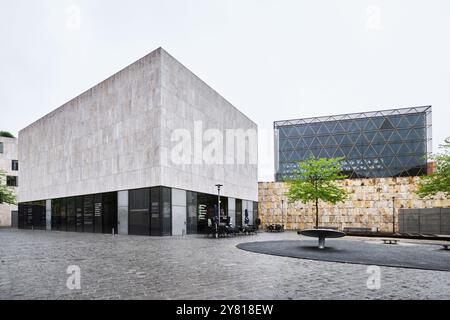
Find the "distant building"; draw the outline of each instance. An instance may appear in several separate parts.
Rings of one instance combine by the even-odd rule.
[[[250,138],[245,136],[245,132],[252,132],[257,139],[257,125],[164,50],[159,48],[19,132],[19,158],[21,162],[21,187],[19,191],[19,227],[52,230],[103,233],[111,233],[160,236],[203,233],[218,212],[218,190],[215,184],[221,184],[220,221],[231,221],[236,225],[243,225],[246,216],[253,222],[257,213],[258,189],[257,172],[257,140],[249,143],[254,149],[239,154],[215,153],[216,159],[210,163],[194,150],[205,148],[203,155],[209,150],[204,145],[206,139],[222,146],[224,131],[237,130],[246,143]],[[184,145],[186,153],[178,160],[178,146],[185,137],[193,138]],[[256,161],[235,161],[238,156],[252,156]],[[194,157],[188,155],[192,148]]]
[[[293,171],[298,167],[298,162],[312,157],[321,158],[344,157],[343,173],[353,178],[397,177],[426,175],[430,170],[427,166],[427,154],[431,152],[431,114],[432,110],[430,106],[368,112],[280,121],[274,122],[275,140],[275,165],[276,181],[287,179],[292,176]]]
[[[17,195],[18,182],[19,184],[18,175],[19,166],[18,161],[18,149],[17,138],[0,137],[0,169],[6,173],[6,181],[3,181],[3,183],[12,188]],[[3,203],[0,203],[0,227],[11,226],[12,222],[11,219],[12,211],[17,211],[17,206]]]

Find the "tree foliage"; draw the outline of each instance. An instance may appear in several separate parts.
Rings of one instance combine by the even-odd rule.
[[[444,144],[439,147],[444,151],[442,153],[432,156],[431,159],[435,161],[436,167],[436,171],[431,174],[426,176],[422,176],[417,193],[421,198],[430,197],[435,195],[441,193],[448,197],[450,194],[450,137],[444,140]]]
[[[16,204],[16,197],[14,191],[10,188],[6,186],[6,174],[4,171],[0,170],[0,203],[15,204]]]
[[[0,137],[15,138],[13,134],[7,131],[0,131]]]
[[[289,184],[289,190],[287,194],[289,200],[292,202],[300,201],[304,203],[314,202],[316,209],[316,229],[318,226],[318,207],[319,201],[335,204],[339,202],[344,202],[347,198],[347,192],[336,184],[336,180],[341,180],[348,177],[341,175],[342,167],[341,163],[344,158],[321,158],[319,159],[311,158],[307,160],[300,162],[298,168],[294,173],[292,180],[285,181]]]

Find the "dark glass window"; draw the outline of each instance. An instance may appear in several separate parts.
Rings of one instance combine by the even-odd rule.
[[[24,229],[25,227],[25,225],[26,209],[24,204],[19,204],[18,207],[18,228],[20,229]]]
[[[72,197],[67,199],[67,231],[70,231],[75,232],[76,230],[76,219],[75,202],[75,198]]]
[[[256,225],[255,220],[259,217],[258,212],[258,202],[253,202],[253,223],[251,224]]]
[[[26,216],[27,214],[26,223],[26,228],[31,229],[33,226],[33,209],[31,204],[27,204],[26,207]]]
[[[102,233],[102,194],[96,194],[94,198],[94,223],[95,233]]]
[[[18,185],[18,177],[16,176],[7,176],[7,186],[13,187],[17,187]]]
[[[83,232],[83,197],[81,196],[75,198],[75,203],[76,209],[75,207],[76,213],[76,231],[79,232]]]
[[[4,146],[3,142],[0,142],[0,153],[4,153]]]
[[[113,229],[116,234],[117,230],[117,192],[110,193],[103,193],[102,215],[103,229],[103,233],[112,233]]]
[[[150,189],[145,189],[129,190],[129,234],[134,235],[150,235],[150,212],[149,208],[150,202]]]
[[[14,171],[18,171],[19,169],[19,165],[18,160],[12,160],[12,164],[11,168],[12,166],[11,170]]]
[[[83,201],[84,201],[83,206],[83,226],[84,232],[86,232],[93,233],[94,231],[94,195],[86,195],[88,196],[84,196]]]
[[[196,234],[197,232],[197,193],[188,191],[187,194],[187,234]]]
[[[160,236],[162,235],[161,230],[160,207],[161,189],[160,187],[153,187],[155,188],[151,188],[151,207],[150,205],[151,213],[151,235],[154,236]]]
[[[161,190],[161,208],[162,218],[161,216],[162,222],[162,235],[165,236],[170,236],[172,233],[172,226],[171,205],[171,189],[166,187],[162,187]]]
[[[236,199],[236,213],[235,211],[236,219],[236,226],[242,226],[242,200],[238,199]]]
[[[51,229],[54,230],[60,230],[61,218],[61,200],[59,199],[55,199],[53,200],[52,201],[52,214],[51,225],[52,225]]]
[[[111,233],[113,228],[117,232],[117,192],[99,194],[57,199],[52,199],[51,224],[51,230],[86,232],[107,233]],[[29,228],[46,229],[46,201],[39,201],[31,203],[20,203],[18,215],[19,223],[19,228]]]
[[[67,199],[63,198],[64,199],[60,199],[60,216],[61,214],[60,221],[60,230],[63,231],[67,231]]]

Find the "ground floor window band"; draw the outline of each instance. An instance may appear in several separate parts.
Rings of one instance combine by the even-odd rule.
[[[159,236],[167,236],[185,234],[200,234],[205,233],[218,214],[218,195],[216,195],[159,186],[146,188],[55,199],[20,203],[18,215],[18,227],[22,229],[28,229],[79,232],[94,233],[116,233],[134,235]],[[235,226],[254,225],[258,215],[258,202],[220,196],[220,223]]]

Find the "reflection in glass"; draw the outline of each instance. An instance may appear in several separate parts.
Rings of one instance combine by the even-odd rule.
[[[75,200],[76,221],[76,231],[79,232],[83,232],[83,197],[76,197]]]
[[[150,196],[150,189],[146,189],[130,190],[129,193],[129,234],[134,235],[150,235],[150,216],[149,212]]]
[[[75,232],[76,230],[76,221],[75,202],[75,198],[72,197],[67,199],[67,231],[70,231]]]
[[[162,234],[161,229],[160,208],[161,188],[159,187],[153,187],[155,188],[151,188],[151,207],[150,205],[151,211],[151,235],[154,236],[161,236]]]
[[[94,233],[94,230],[94,195],[88,195],[83,197],[83,228],[84,232]]]
[[[196,234],[197,232],[197,194],[198,193],[194,192],[187,191],[187,234]]]

